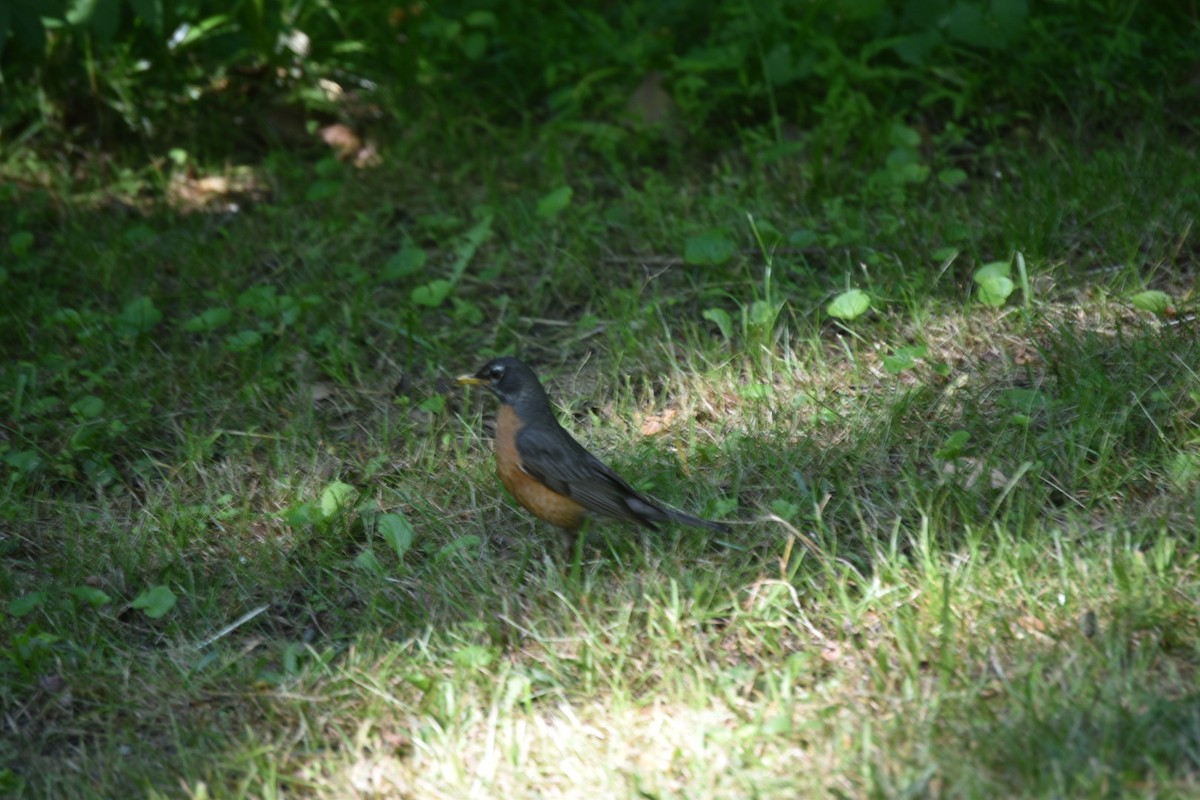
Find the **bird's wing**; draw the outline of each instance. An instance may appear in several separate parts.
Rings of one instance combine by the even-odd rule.
[[[525,471],[551,489],[574,500],[593,512],[653,527],[655,516],[663,522],[663,511],[638,492],[610,468],[590,453],[560,427],[553,428],[527,426],[517,433],[516,446]],[[648,509],[658,510],[657,515]]]

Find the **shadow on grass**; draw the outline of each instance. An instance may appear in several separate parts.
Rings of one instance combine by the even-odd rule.
[[[589,556],[586,585],[574,585],[544,556],[557,537],[531,528],[502,503],[487,457],[468,449],[451,400],[443,411],[367,403],[349,425],[339,410],[313,411],[311,397],[288,410],[300,423],[280,422],[279,403],[310,378],[290,372],[286,328],[269,335],[275,355],[214,348],[209,357],[166,356],[134,311],[66,319],[57,335],[65,357],[79,360],[48,385],[43,435],[55,446],[79,446],[73,462],[85,474],[89,448],[147,449],[152,462],[170,455],[151,446],[158,436],[197,449],[178,463],[162,463],[125,496],[117,480],[93,502],[43,495],[10,517],[22,543],[5,551],[5,589],[49,591],[38,611],[3,622],[11,680],[3,691],[10,732],[0,757],[33,788],[56,794],[71,780],[76,794],[110,796],[205,780],[228,787],[253,772],[255,781],[304,779],[268,775],[252,752],[278,752],[285,761],[354,746],[367,694],[398,729],[423,716],[451,725],[457,713],[443,694],[525,654],[525,629],[538,622],[567,639],[591,606],[601,618],[677,582],[697,619],[716,625],[738,610],[729,598],[765,573],[776,575],[788,532],[772,523],[746,523],[729,548],[702,534],[613,532]],[[803,440],[760,433],[727,436],[708,475],[726,468],[745,518],[771,508],[810,535],[819,548],[818,572],[840,558],[868,579],[882,558],[908,555],[923,519],[931,520],[938,553],[948,557],[967,545],[968,531],[1000,526],[1019,538],[1114,519],[1137,535],[1194,537],[1194,479],[1180,455],[1196,429],[1200,347],[1191,328],[1130,325],[1077,334],[1051,320],[1051,334],[1039,336],[1040,364],[1018,368],[1006,361],[958,365],[968,382],[959,389],[924,372],[885,407],[817,423]],[[1009,693],[1009,710],[963,729],[960,752],[1018,793],[1028,785],[1066,791],[1092,780],[1129,784],[1146,774],[1190,775],[1196,771],[1197,707],[1194,695],[1160,696],[1144,685],[1121,692],[1092,675],[1093,683]],[[287,504],[347,475],[384,510],[399,506],[416,522],[420,539],[400,567],[368,525],[350,516],[311,528],[281,523]],[[165,623],[149,621],[134,609],[93,612],[69,590],[96,585],[125,600],[156,583],[175,586],[181,603]],[[238,395],[252,410],[229,415],[241,439],[202,444],[223,422],[172,421],[196,406],[186,398],[197,385]],[[577,696],[593,671],[582,656],[565,655],[535,693],[538,699]],[[401,346],[396,332],[354,340],[358,353],[327,351],[313,356],[330,374],[375,366],[362,352]],[[253,296],[247,331],[287,320],[286,287]],[[679,505],[684,476],[664,467],[657,473],[617,461],[619,469]],[[141,370],[109,400],[103,379],[68,397],[67,388],[107,366]],[[101,340],[111,353],[91,361],[79,332],[110,324],[131,326],[132,333]],[[187,293],[229,276],[191,281],[185,274],[162,277],[182,314]],[[111,424],[126,413],[90,415],[89,395],[144,421],[137,437]],[[194,647],[260,604],[268,609],[202,649]],[[836,611],[819,614],[825,635],[843,639]],[[333,388],[352,397],[364,379],[348,377]],[[359,560],[368,547],[385,568],[375,572]],[[253,418],[276,421],[258,430],[241,430]],[[766,658],[784,658],[785,646],[771,643]],[[209,378],[233,365],[241,379]],[[319,325],[298,338],[320,344]],[[435,377],[425,374],[427,397],[437,394]],[[188,336],[165,344],[188,353]],[[356,426],[390,434],[356,436]]]
[[[943,739],[950,748],[958,747],[964,762],[939,753],[946,770],[968,786],[976,769],[991,777],[1007,793],[1058,796],[1110,796],[1143,788],[1151,791],[1194,780],[1200,773],[1200,694],[1195,693],[1193,641],[1171,644],[1172,635],[1161,627],[1129,631],[1119,622],[1091,639],[1066,637],[1050,654],[1026,653],[1028,663],[1013,665],[1013,672],[990,686],[1002,688],[981,702],[966,702],[959,709],[945,712],[940,726]],[[1161,623],[1195,627],[1195,614],[1186,610]]]

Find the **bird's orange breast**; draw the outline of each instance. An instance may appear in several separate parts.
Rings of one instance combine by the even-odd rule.
[[[568,531],[574,532],[583,524],[585,508],[573,500],[551,489],[527,473],[522,466],[522,459],[516,445],[516,437],[523,424],[513,408],[508,405],[502,405],[497,416],[495,439],[498,476],[505,487],[520,505],[542,520]]]

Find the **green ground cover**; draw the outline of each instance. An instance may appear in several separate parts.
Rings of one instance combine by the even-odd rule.
[[[268,137],[261,151],[228,150],[188,113],[141,110],[190,140],[136,136],[131,148],[81,145],[78,133],[24,94],[9,107],[0,191],[0,722],[0,789],[19,797],[1187,797],[1200,790],[1200,355],[1195,288],[1200,167],[1190,123],[1173,112],[1183,84],[1151,80],[1173,49],[1124,84],[1107,80],[1142,27],[1128,18],[1078,72],[1059,71],[1043,41],[1043,70],[985,92],[994,62],[964,68],[960,113],[883,104],[868,90],[815,112],[787,112],[790,86],[767,58],[742,86],[729,62],[674,61],[662,78],[670,121],[646,128],[620,115],[655,86],[652,54],[583,81],[626,22],[596,13],[576,59],[552,53],[584,97],[549,94],[514,111],[488,65],[465,58],[460,99],[447,89],[450,53],[502,52],[512,16],[456,17],[449,6],[426,9],[426,59],[402,74],[426,89],[421,110],[393,86],[360,164]],[[507,497],[492,472],[490,398],[455,387],[452,377],[509,352],[536,366],[569,429],[638,487],[688,511],[730,521],[734,534],[595,525],[577,562]],[[901,73],[813,72],[813,85],[931,90],[937,70],[907,62]],[[873,42],[856,28],[820,28],[819,42]],[[1020,29],[1035,44],[1055,19],[1027,12]],[[1076,103],[1051,102],[1074,80],[1094,87]],[[70,88],[70,58],[43,73]],[[698,98],[697,75],[714,85],[711,108]]]

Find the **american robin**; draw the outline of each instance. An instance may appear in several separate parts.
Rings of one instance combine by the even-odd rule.
[[[639,492],[575,440],[557,421],[544,389],[532,369],[514,357],[502,357],[489,361],[476,374],[457,377],[458,383],[485,386],[501,400],[495,431],[497,472],[505,488],[527,511],[573,535],[590,514],[637,523],[656,531],[660,523],[672,522],[729,533],[730,529],[726,524],[702,519],[665,506]]]

